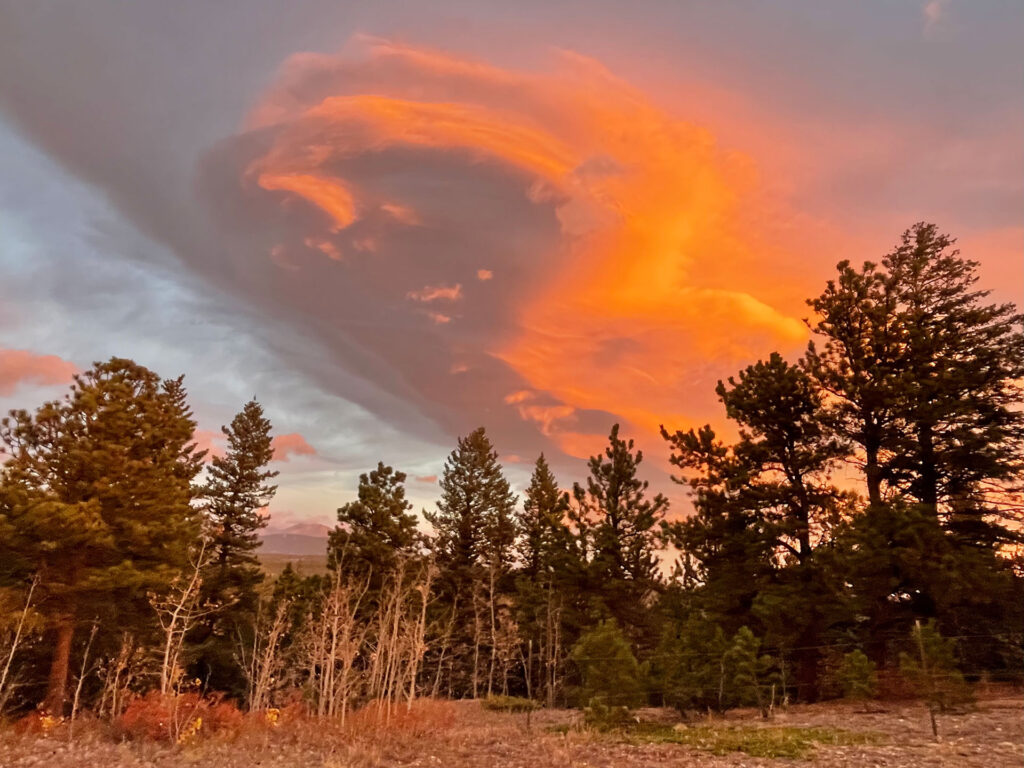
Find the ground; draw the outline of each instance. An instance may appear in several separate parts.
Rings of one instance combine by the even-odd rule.
[[[400,713],[386,729],[355,715],[343,729],[307,721],[289,722],[243,733],[230,739],[213,737],[183,746],[137,742],[119,743],[97,725],[83,724],[72,743],[60,728],[44,735],[15,734],[10,728],[0,734],[0,766],[7,768],[92,768],[178,768],[182,766],[208,766],[212,768],[360,768],[373,766],[465,768],[537,768],[570,766],[597,768],[768,766],[840,766],[995,768],[1024,765],[1024,697],[982,699],[972,712],[939,716],[941,741],[933,742],[925,708],[912,704],[887,704],[864,707],[841,703],[795,706],[765,722],[752,712],[737,712],[713,721],[698,719],[675,726],[668,711],[643,711],[644,719],[663,721],[630,733],[597,733],[577,728],[579,713],[562,710],[539,711],[531,715],[488,712],[477,702],[422,702],[411,715]],[[756,752],[766,745],[787,744],[790,736],[811,738],[812,744],[803,758],[758,757],[741,751],[727,751],[740,744]]]

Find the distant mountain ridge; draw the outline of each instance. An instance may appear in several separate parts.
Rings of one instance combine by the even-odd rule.
[[[271,554],[304,556],[313,555],[325,555],[327,539],[331,528],[324,524],[309,522],[298,523],[282,528],[271,527],[264,530],[261,536],[262,545],[260,553]]]

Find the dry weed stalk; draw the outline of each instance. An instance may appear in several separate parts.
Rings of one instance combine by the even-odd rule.
[[[40,579],[37,573],[30,583],[23,607],[16,623],[14,631],[9,640],[4,643],[6,647],[6,657],[3,668],[0,672],[0,713],[4,711],[4,707],[13,687],[10,672],[13,660],[23,639],[26,625],[30,616],[34,593]]]

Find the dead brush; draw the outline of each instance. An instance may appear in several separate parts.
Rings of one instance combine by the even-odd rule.
[[[368,703],[350,715],[345,724],[345,731],[350,735],[362,735],[367,734],[377,737],[386,735],[420,737],[435,735],[452,729],[456,721],[456,707],[449,701],[423,698],[408,702],[394,702],[386,700],[375,700]]]

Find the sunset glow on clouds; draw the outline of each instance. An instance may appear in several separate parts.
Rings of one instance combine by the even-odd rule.
[[[954,235],[1004,301],[1022,292],[1024,119],[1013,69],[1024,13],[980,9],[956,0],[899,5],[680,3],[627,8],[615,2],[374,4],[297,0],[293,8],[255,0],[256,9],[143,2],[126,7],[101,0],[54,15],[44,4],[13,5],[0,28],[0,268],[0,397],[5,407],[34,406],[44,387],[68,382],[73,371],[112,354],[133,357],[167,376],[186,373],[205,445],[217,449],[218,427],[255,394],[274,423],[282,497],[275,505],[307,515],[330,513],[379,458],[409,473],[414,503],[429,505],[445,455],[459,436],[485,424],[519,488],[534,457],[543,450],[565,483],[573,481],[615,421],[646,450],[652,480],[667,486],[666,450],[657,426],[723,425],[714,383],[775,350],[796,358],[807,343],[805,298],[818,292],[839,259],[878,259],[908,225],[927,218]]]
[[[0,349],[0,395],[11,395],[22,385],[53,385],[68,384],[77,370],[75,365],[54,355],[41,355],[25,350]]]
[[[436,192],[425,198],[417,166],[428,168],[469,189],[480,175],[491,175],[525,210],[518,220],[510,218],[477,257],[487,264],[500,257],[528,290],[514,286],[488,291],[488,301],[504,305],[501,318],[471,351],[504,364],[532,389],[538,402],[517,405],[513,412],[572,455],[587,456],[598,447],[607,424],[582,422],[580,414],[600,410],[652,434],[662,422],[691,423],[702,416],[686,409],[697,361],[725,369],[778,348],[793,349],[806,340],[806,328],[791,307],[773,307],[756,289],[769,283],[777,259],[758,252],[752,233],[740,231],[759,204],[752,159],[719,147],[709,130],[675,118],[591,59],[563,51],[556,69],[543,75],[516,72],[447,53],[372,39],[362,57],[297,54],[283,65],[281,76],[248,117],[246,138],[259,133],[266,148],[245,162],[240,175],[266,190],[292,193],[277,200],[284,230],[294,226],[303,244],[329,242],[345,253],[368,232],[383,245],[365,270],[403,280],[401,230],[410,224],[434,230],[476,227],[471,216],[453,223],[454,212]],[[467,278],[490,282],[494,272],[470,260],[437,260],[421,267],[436,282],[404,292],[407,298],[420,303],[456,303],[477,291]],[[458,324],[475,322],[472,307],[467,316],[437,309],[423,314],[435,325],[453,326],[449,335],[436,337],[450,355],[467,344]],[[517,248],[500,241],[515,238],[519,228],[538,232],[535,240]]]

